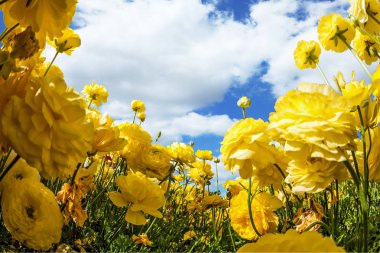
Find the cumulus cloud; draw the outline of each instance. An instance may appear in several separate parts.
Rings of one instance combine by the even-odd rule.
[[[209,133],[223,135],[225,131],[234,121],[226,115],[202,115],[193,112],[213,103],[222,101],[226,92],[233,86],[245,84],[250,77],[262,73],[263,62],[267,63],[268,68],[263,76],[257,76],[272,86],[273,93],[277,96],[294,87],[301,80],[322,81],[317,71],[309,71],[299,72],[293,63],[292,53],[298,40],[316,38],[316,26],[318,18],[331,10],[342,11],[341,6],[346,5],[346,0],[339,0],[318,3],[311,1],[277,0],[261,1],[252,4],[249,18],[243,22],[234,21],[231,13],[217,11],[215,1],[204,4],[199,0],[140,0],[136,1],[114,0],[92,0],[90,1],[79,1],[77,13],[74,20],[77,32],[82,37],[82,46],[70,57],[60,56],[56,62],[63,70],[68,83],[80,91],[86,83],[95,82],[105,85],[110,93],[109,104],[102,107],[102,112],[107,112],[119,121],[130,120],[133,116],[128,106],[133,99],[140,99],[146,102],[147,112],[147,121],[143,125],[154,135],[161,129],[167,141],[180,140],[182,135],[198,136]],[[331,54],[323,53],[321,63],[328,75],[335,74],[339,68],[348,72],[359,67],[344,53],[338,62],[332,60]],[[299,19],[299,10],[304,10],[303,19]],[[47,53],[48,60],[55,53],[51,51]]]

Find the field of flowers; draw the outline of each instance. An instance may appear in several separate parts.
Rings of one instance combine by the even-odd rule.
[[[380,67],[372,74],[366,66],[379,61],[380,41],[380,4],[378,0],[353,0],[346,18],[334,12],[320,19],[318,25],[318,41],[300,41],[294,51],[294,63],[301,69],[318,68],[326,84],[303,83],[278,99],[268,121],[245,117],[252,102],[245,96],[236,103],[242,110],[242,118],[227,131],[221,144],[221,161],[208,150],[195,150],[192,144],[176,143],[167,146],[159,145],[160,133],[152,137],[141,125],[146,119],[144,102],[139,100],[130,101],[134,118],[118,126],[110,116],[101,114],[98,106],[107,102],[108,94],[106,88],[95,83],[86,84],[80,93],[66,84],[63,73],[53,62],[62,53],[69,55],[81,45],[81,38],[69,27],[76,9],[76,0],[1,0],[0,5],[6,26],[0,37],[2,45],[0,56],[0,208],[0,250],[8,252],[33,251],[78,252],[131,251],[220,252],[343,252],[347,251],[380,252],[380,130],[379,125]],[[322,48],[338,53],[348,50],[352,52],[353,61],[358,61],[358,71],[365,71],[372,82],[368,84],[352,76],[348,82],[339,72],[331,84],[318,64]],[[221,163],[228,170],[239,173],[238,179],[221,182],[211,168]],[[53,60],[41,57],[47,43],[57,50]],[[211,181],[213,176],[228,193],[224,195],[218,185],[212,188]]]

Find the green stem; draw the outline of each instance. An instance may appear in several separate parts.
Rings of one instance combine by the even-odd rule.
[[[2,180],[5,176],[16,163],[20,158],[20,157],[18,154],[6,168],[2,174],[1,173],[0,179],[0,183]]]
[[[360,175],[358,163],[357,161],[355,152],[352,150],[351,149],[351,154],[353,158],[354,163],[357,177],[358,177],[358,180],[360,180]]]
[[[314,222],[307,227],[305,231],[308,231],[316,225],[320,225],[324,227],[327,231],[330,235],[331,234],[331,230],[329,226],[325,223],[321,221],[317,221],[315,222]]]
[[[248,210],[251,224],[254,230],[258,237],[261,237],[261,235],[257,229],[254,223],[253,214],[252,214],[251,197],[252,180],[251,176],[249,179],[248,200]]]
[[[216,179],[217,187],[217,191],[220,192],[219,190],[219,186],[218,173],[217,163],[215,163],[216,173]]]
[[[349,161],[348,162],[347,160],[343,162],[348,170],[358,190],[359,188],[360,183],[356,173],[355,172],[354,168],[352,166]]]
[[[236,248],[234,239],[233,238],[231,230],[231,226],[229,222],[228,227],[229,234],[232,244],[233,248],[233,252],[236,252]]]
[[[246,112],[246,108],[243,107],[242,109],[243,113],[243,118],[246,119],[247,117]]]
[[[372,82],[372,76],[368,69],[361,59],[360,59],[351,46],[350,46],[342,35],[339,34],[337,35],[340,40],[344,43],[355,58],[360,64],[363,69],[366,73]]]
[[[50,69],[55,60],[59,53],[57,50],[53,58],[45,72],[43,76],[45,77]]]
[[[327,78],[325,74],[322,69],[318,63],[315,63],[317,67],[318,71],[319,71],[323,78],[325,83],[330,86],[332,87]]]
[[[20,25],[18,24],[20,23],[18,23],[14,25],[10,28],[4,31],[0,36],[0,41],[1,41],[11,32]]]

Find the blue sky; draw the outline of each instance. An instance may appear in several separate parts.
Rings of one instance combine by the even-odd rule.
[[[320,17],[334,11],[345,15],[348,5],[346,0],[317,1],[273,0],[260,1],[240,0],[137,0],[133,1],[117,0],[79,0],[76,13],[72,26],[82,38],[82,45],[71,56],[59,55],[55,63],[64,71],[66,82],[80,92],[85,83],[96,82],[106,86],[110,93],[109,102],[101,108],[102,112],[108,113],[119,122],[130,121],[133,117],[129,106],[132,99],[142,99],[147,105],[147,118],[143,125],[153,136],[162,130],[161,144],[166,145],[174,141],[195,142],[195,149],[211,149],[217,157],[224,134],[235,121],[242,118],[241,109],[236,106],[237,100],[243,95],[251,98],[252,106],[247,111],[248,117],[267,119],[274,106],[277,97],[294,88],[302,81],[324,82],[316,70],[299,71],[293,61],[293,51],[299,40],[317,40],[316,26]],[[323,51],[320,62],[330,81],[339,69],[347,76],[358,67],[349,54],[338,55]],[[44,55],[48,60],[53,58],[54,50],[48,47]],[[228,173],[220,178],[228,178]]]

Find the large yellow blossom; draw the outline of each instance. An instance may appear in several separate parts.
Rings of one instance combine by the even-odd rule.
[[[277,151],[275,147],[269,144],[270,140],[269,136],[265,132],[269,124],[260,119],[256,120],[251,118],[246,119],[237,122],[228,130],[223,139],[221,148],[222,160],[226,166],[225,168],[234,172],[238,170],[241,177],[244,179],[251,177],[258,169],[264,168],[270,164],[275,163],[275,154]]]
[[[324,159],[318,158],[314,158],[308,161],[306,158],[303,160],[294,160],[289,163],[288,170],[288,175],[286,179],[287,182],[292,184],[292,189],[294,193],[301,192],[305,192],[316,193],[322,191],[327,188],[334,179],[344,180],[347,176],[347,170],[342,162],[338,162],[332,161],[328,161]]]
[[[143,169],[139,171],[141,171],[145,174],[150,177],[155,177],[160,180],[164,179],[168,174],[171,166],[171,158],[167,151],[165,147],[155,144],[157,145],[152,145],[147,152],[142,155],[142,157]]]
[[[91,154],[98,152],[103,152],[118,151],[124,148],[128,141],[120,137],[120,131],[118,127],[113,125],[113,120],[107,115],[101,115],[99,111],[95,108],[91,108],[87,110],[87,116],[93,124],[94,128],[94,133],[92,141],[92,147]]]
[[[319,62],[319,56],[321,53],[321,49],[319,45],[316,41],[309,41],[309,42],[301,40],[302,41],[299,41],[296,48],[294,52],[294,58],[296,65],[299,69],[312,68],[316,68],[316,64],[320,63]]]
[[[299,234],[295,229],[290,229],[284,234],[267,234],[260,238],[257,242],[253,243],[248,243],[243,246],[239,248],[238,252],[345,252],[343,248],[337,246],[333,239],[328,237],[324,237],[319,233],[315,231],[310,231]]]
[[[121,152],[121,156],[126,159],[127,164],[130,168],[140,170],[138,169],[143,169],[142,157],[144,153],[148,152],[151,146],[152,139],[148,132],[147,132],[140,126],[136,124],[127,122],[123,124],[119,125],[120,132],[122,138],[126,139],[127,143],[124,147]]]
[[[327,16],[323,16],[319,21],[318,28],[318,38],[324,49],[328,50],[332,50],[336,52],[342,52],[348,49],[348,46],[351,42],[355,35],[355,29],[348,20],[344,19],[340,14],[331,13],[331,14]]]
[[[77,0],[61,0],[57,1],[45,0],[33,0],[27,1],[13,0],[9,0],[0,6],[4,14],[4,21],[7,27],[10,27],[17,23],[24,27],[32,26],[32,30],[41,34],[41,39],[47,36],[52,39],[61,35],[63,30],[69,26],[75,12]]]
[[[272,112],[269,118],[271,131],[276,132],[275,136],[284,142],[284,150],[291,159],[305,159],[305,157],[322,158],[332,161],[342,161],[346,160],[344,150],[355,150],[355,145],[354,140],[357,136],[354,123],[354,117],[350,112],[351,107],[347,100],[327,85],[323,85],[306,83],[302,83],[296,90],[289,91],[285,96],[279,98],[275,105],[276,112]]]
[[[139,172],[135,173],[129,172],[127,176],[118,176],[115,181],[121,192],[108,192],[109,196],[114,205],[121,207],[131,204],[129,207],[125,217],[126,221],[135,225],[144,225],[146,221],[144,213],[151,215],[155,217],[162,218],[162,213],[158,209],[162,207],[165,202],[164,191],[156,184],[151,181]]]
[[[54,195],[50,190],[37,180],[30,178],[26,178],[19,180],[14,180],[12,187],[6,188],[2,195],[1,208],[2,206],[2,217],[6,228],[11,233],[12,237],[26,246],[35,250],[46,250],[50,249],[53,243],[59,243],[61,236],[61,232],[63,224],[63,219],[57,202]]]
[[[260,234],[264,234],[273,232],[277,229],[278,223],[278,216],[273,212],[282,206],[282,202],[274,196],[272,196],[265,192],[256,194],[251,204],[252,208],[252,214],[255,226]],[[232,198],[230,206],[230,214],[231,224],[233,228],[242,238],[250,240],[254,240],[258,238],[258,236],[255,232],[251,224],[249,214],[247,201],[248,197],[247,191],[241,190],[238,195]]]
[[[176,142],[167,147],[167,149],[170,155],[174,161],[185,163],[191,163],[195,160],[194,151],[192,147],[183,143],[180,143]]]
[[[87,152],[91,150],[92,126],[85,118],[85,103],[81,96],[71,88],[66,86],[62,73],[57,67],[53,66],[45,78],[35,74],[30,81],[30,85],[25,94],[25,98],[14,96],[8,102],[1,117],[1,127],[4,135],[14,150],[32,166],[38,169],[43,177],[47,178],[52,177],[66,178],[73,174],[77,163],[81,161],[85,157]]]
[[[108,98],[108,92],[104,86],[96,84],[97,83],[91,83],[86,85],[85,85],[82,91],[82,92],[85,96],[89,104],[95,104],[96,106],[100,106],[102,102],[103,103],[106,103]]]

